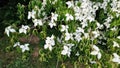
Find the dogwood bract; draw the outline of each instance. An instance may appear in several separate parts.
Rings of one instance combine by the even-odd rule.
[[[23,44],[25,45],[20,45],[20,47],[22,50],[22,52],[25,52],[26,50],[29,51],[29,46],[28,48],[29,44]]]
[[[73,20],[74,18],[71,14],[68,13],[64,16],[66,16],[66,21]]]
[[[71,49],[73,45],[74,47],[74,44],[65,44],[61,53],[63,55],[67,55],[69,58],[72,50]]]
[[[13,26],[9,26],[5,28],[5,32],[9,38],[10,35],[8,34],[11,32],[12,33],[17,31],[11,27]]]
[[[31,19],[35,19],[36,11],[34,10],[33,9],[31,13],[29,10],[28,15],[28,19],[33,18]]]
[[[20,46],[20,42],[16,42],[13,46],[13,47]]]
[[[120,64],[120,57],[117,53],[113,53],[114,59],[113,57],[112,61],[117,63]]]
[[[92,48],[94,49],[91,53],[91,55],[97,55],[97,58],[100,59],[102,55],[101,54],[99,48],[95,45],[93,45]]]
[[[40,19],[34,19],[33,22],[35,27],[38,26],[42,26],[43,24],[42,20]]]
[[[114,41],[113,42],[113,47],[120,47],[118,43]]]
[[[51,37],[47,37],[45,41],[44,49],[48,49],[47,48],[51,51],[52,51],[52,46],[54,46],[55,45],[54,36],[53,34]]]
[[[27,25],[21,25],[23,26],[19,29],[19,33],[25,33],[26,34],[27,33],[27,29],[29,29],[31,28]]]

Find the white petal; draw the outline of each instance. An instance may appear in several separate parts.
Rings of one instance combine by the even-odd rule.
[[[64,50],[68,50],[68,47],[66,46],[64,46]]]
[[[69,52],[67,52],[67,53],[67,54],[69,58],[71,53]]]
[[[120,58],[118,54],[117,56],[117,53],[113,53],[113,56],[116,58]]]
[[[16,32],[15,29],[10,29],[10,32]]]
[[[98,53],[98,51],[93,51],[92,50],[91,55],[97,55]]]
[[[47,49],[49,47],[46,43],[44,46],[44,49]]]
[[[52,46],[49,46],[49,50],[52,51]]]
[[[99,48],[95,45],[93,45],[93,49],[96,49],[94,50],[99,51]]]
[[[112,61],[115,62],[120,62],[118,58],[113,58]]]
[[[54,39],[54,35],[53,36],[52,34],[51,39]]]
[[[55,41],[53,40],[51,40],[51,45],[54,46],[55,45]]]
[[[67,42],[70,38],[70,35],[67,31],[65,34],[65,39]]]
[[[102,56],[100,52],[99,52],[97,56],[98,59],[102,58],[100,57]]]
[[[62,55],[66,55],[67,53],[66,49],[65,51],[64,49],[61,53]]]
[[[119,47],[119,44],[117,42],[113,41],[113,47]]]
[[[120,36],[116,37],[119,39],[120,39]]]
[[[29,44],[27,43],[28,44],[23,44],[28,47]]]
[[[20,42],[16,42],[13,46],[13,47],[20,46]]]
[[[24,45],[20,45],[20,48],[23,49],[24,47]]]
[[[31,12],[28,12],[28,19],[32,18],[31,17]]]
[[[80,55],[78,51],[75,55],[78,56]]]
[[[95,64],[97,62],[95,61],[90,61],[91,64]]]
[[[23,31],[24,30],[20,28],[19,31],[19,33],[22,33]]]
[[[22,49],[22,52],[25,52],[25,49]]]
[[[6,33],[8,37],[10,36],[9,33],[8,29],[7,31],[6,29]]]

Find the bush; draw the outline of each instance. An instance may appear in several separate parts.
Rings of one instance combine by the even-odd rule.
[[[90,67],[96,67],[94,68],[101,67],[108,67],[106,68],[113,67],[119,67],[120,61],[120,56],[119,58],[120,52],[119,48],[120,40],[120,29],[119,31],[120,25],[120,5],[119,7],[120,1],[114,0],[116,1],[108,0],[96,0],[98,1],[90,0],[69,1],[63,0],[42,0],[44,1],[36,0],[31,0],[28,5],[26,5],[18,3],[17,8],[17,13],[18,19],[16,20],[14,19],[12,24],[9,26],[5,28],[5,32],[8,36],[10,40],[10,45],[12,45],[16,48],[18,53],[24,53],[24,55],[22,56],[29,54],[29,51],[31,51],[34,49],[31,47],[37,47],[35,46],[31,46],[36,44],[39,49],[39,55],[40,61],[45,62],[49,62],[53,59],[57,60],[57,65],[60,61],[61,62],[60,66],[64,68],[66,62],[73,64],[74,68],[75,68],[82,65],[82,66],[87,68]]]

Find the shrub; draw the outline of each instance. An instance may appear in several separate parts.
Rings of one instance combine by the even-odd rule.
[[[8,36],[10,39],[10,44],[18,50],[19,53],[21,51],[27,55],[28,51],[32,50],[31,45],[35,45],[31,43],[33,39],[34,38],[30,39],[31,35],[37,37],[33,40],[37,40],[39,49],[39,53],[40,61],[48,62],[52,59],[54,59],[58,62],[61,62],[61,67],[65,67],[65,66],[64,62],[68,62],[68,61],[74,65],[74,67],[76,67],[80,65],[87,67],[108,67],[106,68],[118,66],[119,68],[120,60],[119,54],[120,34],[120,29],[119,31],[120,25],[120,1],[116,0],[115,1],[109,0],[96,0],[98,1],[90,0],[69,1],[63,0],[42,0],[44,1],[36,0],[31,0],[28,5],[24,5],[19,3],[17,6],[18,8],[17,15],[19,18],[18,22],[16,22],[5,28],[5,32]]]

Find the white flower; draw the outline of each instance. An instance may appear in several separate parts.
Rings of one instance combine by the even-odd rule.
[[[28,19],[32,18],[35,19],[36,10],[35,12],[33,9],[31,13],[29,10],[28,15]]]
[[[84,27],[88,26],[88,23],[83,21],[82,23],[81,21],[82,28],[86,28]]]
[[[61,25],[62,29],[61,27],[61,32],[66,31],[67,31],[69,27],[67,26],[69,25]]]
[[[120,56],[115,53],[113,53],[114,59],[113,57],[112,61],[117,63],[120,64]]]
[[[114,27],[110,29],[113,31],[116,31],[117,29],[118,28]]]
[[[65,3],[69,6],[67,7],[70,8],[74,6],[73,1],[69,1]]]
[[[43,24],[41,19],[34,19],[33,21],[35,28],[37,25],[42,26]]]
[[[103,24],[102,26],[101,24],[97,22],[96,25],[97,23],[97,28],[102,29],[103,28]]]
[[[73,44],[66,44],[66,46],[65,44],[61,53],[63,55],[68,55],[66,56],[70,57],[71,51],[71,47],[75,45]]]
[[[11,27],[13,26],[9,26],[5,28],[5,32],[9,38],[10,35],[8,34],[11,32],[12,33],[17,31]]]
[[[44,49],[50,48],[49,49],[51,52],[52,50],[52,46],[56,45],[55,44],[54,37],[53,34],[51,37],[47,37],[45,43],[47,44],[44,45]]]
[[[68,54],[69,56],[70,54],[71,48],[70,50],[68,46],[64,46],[64,50],[62,50],[61,54],[64,55]]]
[[[111,9],[113,12],[120,13],[120,1],[119,0],[116,0],[112,1],[111,5]]]
[[[25,45],[20,45],[20,48],[22,49],[22,53],[23,52],[27,51],[25,50],[29,51],[29,47],[27,46],[30,44],[23,44]]]
[[[87,19],[91,22],[95,20],[94,17],[90,16],[88,16]]]
[[[74,19],[72,15],[67,13],[65,16],[66,16],[66,21],[73,20]]]
[[[48,25],[51,27],[49,28],[53,28],[53,26],[56,26],[56,23],[54,22],[50,22]]]
[[[84,34],[84,29],[80,27],[77,27],[76,32],[72,34],[76,35],[74,36],[75,40],[77,40],[78,42],[83,39],[82,38],[81,36],[83,32]]]
[[[114,41],[113,42],[113,47],[120,47],[118,43]]]
[[[76,31],[78,33],[84,33],[84,29],[80,27],[78,27]]]
[[[98,38],[96,37],[100,36],[99,31],[94,31],[92,32],[94,36],[92,37],[94,38]]]
[[[65,40],[67,41],[71,39],[72,41],[73,39],[73,34],[71,33],[66,32],[65,35]]]
[[[111,24],[109,22],[105,22],[104,24],[107,28],[111,28],[110,27]]]
[[[81,39],[82,41],[81,33],[78,33],[76,32],[74,33],[75,37],[74,37],[76,41],[77,39],[78,43]]]
[[[58,1],[56,0],[55,0],[51,3],[54,4]]]
[[[100,59],[102,55],[101,54],[99,48],[95,45],[91,46],[93,47],[94,51],[91,52],[91,55],[97,55],[97,58]]]
[[[47,0],[43,0],[42,5],[45,6],[47,4]]]
[[[24,26],[23,24],[22,26],[19,30],[19,33],[25,33],[26,34],[27,33],[27,29],[30,29],[30,27],[26,25]]]
[[[51,12],[52,15],[51,20],[53,21],[57,21],[58,14],[52,13]]]
[[[102,55],[100,52],[97,54],[97,58],[100,59]]]
[[[90,58],[90,63],[92,64],[96,64],[96,61],[92,61]]]
[[[78,51],[75,55],[78,56],[80,55]]]
[[[62,43],[62,37],[58,38],[60,37],[57,37],[57,42]]]
[[[16,42],[13,46],[13,47],[20,46],[20,42]]]
[[[119,39],[120,39],[120,36],[116,37]]]
[[[89,38],[89,33],[84,33],[84,37],[87,38]]]
[[[45,44],[44,47],[44,49],[48,49],[47,48],[51,51],[52,51],[52,47],[50,43],[49,44]]]

